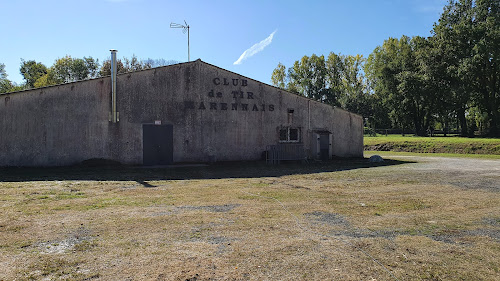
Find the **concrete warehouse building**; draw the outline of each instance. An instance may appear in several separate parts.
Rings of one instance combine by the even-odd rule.
[[[291,159],[328,159],[334,157],[363,157],[363,122],[361,116],[320,103],[197,60],[190,62],[117,75],[115,70],[111,77],[106,77],[0,95],[0,166],[55,166],[76,164],[89,159],[108,159],[134,165],[152,165],[191,162],[258,160],[267,156],[271,161]]]

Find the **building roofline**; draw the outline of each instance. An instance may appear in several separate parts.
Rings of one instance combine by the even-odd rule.
[[[317,103],[329,106],[335,109],[340,109],[348,112],[355,115],[362,117],[361,115],[351,112],[342,108],[331,105],[317,101],[312,99],[286,90],[269,84],[240,74],[230,70],[225,69],[207,62],[203,61],[199,57],[196,61],[184,62],[163,66],[133,71],[122,73],[116,74],[119,76],[126,75],[139,72],[148,71],[164,68],[172,67],[181,65],[198,63],[202,63],[215,68],[226,71],[245,78],[265,85],[295,96]],[[83,80],[74,81],[72,82],[53,85],[43,87],[27,89],[19,91],[4,93],[0,93],[0,96],[4,96],[8,95],[21,93],[29,91],[38,90],[65,85],[67,85],[90,81],[112,77],[108,74],[107,76],[99,77]]]
[[[312,99],[289,91],[269,84],[240,74],[230,70],[225,69],[220,67],[201,60],[202,59],[199,59],[194,62],[200,62],[213,67],[232,73],[248,79],[265,85],[276,89],[296,96],[313,102],[329,106],[335,109],[339,109],[350,113],[358,116],[362,118],[362,116],[356,113],[354,113],[340,107],[335,106],[331,105],[318,101]]]
[[[17,91],[4,93],[0,93],[0,96],[7,95],[15,94],[29,91],[38,90],[54,87],[58,87],[58,86],[74,84],[83,82],[96,80],[111,77],[111,75],[107,75],[105,76],[92,78],[83,80],[79,80],[71,82],[64,83],[46,86],[42,87],[26,89]],[[149,70],[162,68],[181,65],[182,64],[188,64],[196,62],[197,61],[191,61],[189,62],[184,62],[168,65],[151,68],[139,70],[131,71],[123,73],[118,73],[117,76],[125,75],[138,72],[147,71]]]

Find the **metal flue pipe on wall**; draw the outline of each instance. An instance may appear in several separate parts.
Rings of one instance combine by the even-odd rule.
[[[117,71],[116,56],[117,50],[111,49],[111,91],[112,89],[111,98],[111,102],[112,106],[111,111],[111,116],[110,121],[116,124],[119,120],[118,113],[116,109],[116,99],[117,101],[116,92],[116,81]]]

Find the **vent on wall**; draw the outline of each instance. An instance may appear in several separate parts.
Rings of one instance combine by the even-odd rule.
[[[293,117],[294,109],[288,109],[288,122],[289,124],[293,123]]]

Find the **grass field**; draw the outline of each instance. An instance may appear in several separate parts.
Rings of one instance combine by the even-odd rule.
[[[374,137],[364,136],[364,142],[365,150],[380,151],[412,152],[421,153],[441,153],[464,154],[481,154],[500,155],[500,139],[486,138],[474,138],[452,137],[420,137],[412,136],[390,135],[388,136],[380,136]]]
[[[268,166],[260,163],[225,164],[206,167],[189,167],[169,169],[104,168],[0,169],[0,280],[285,280],[500,280],[500,177],[498,160],[458,159],[466,163],[434,158],[410,158],[371,164],[364,159],[293,165]]]
[[[393,156],[406,156],[427,157],[443,157],[464,158],[487,159],[500,159],[500,155],[494,154],[471,154],[449,153],[429,153],[407,152],[383,151],[366,150],[368,151],[364,151],[364,156],[369,157],[373,155],[378,155],[383,157],[388,156],[392,157]]]

